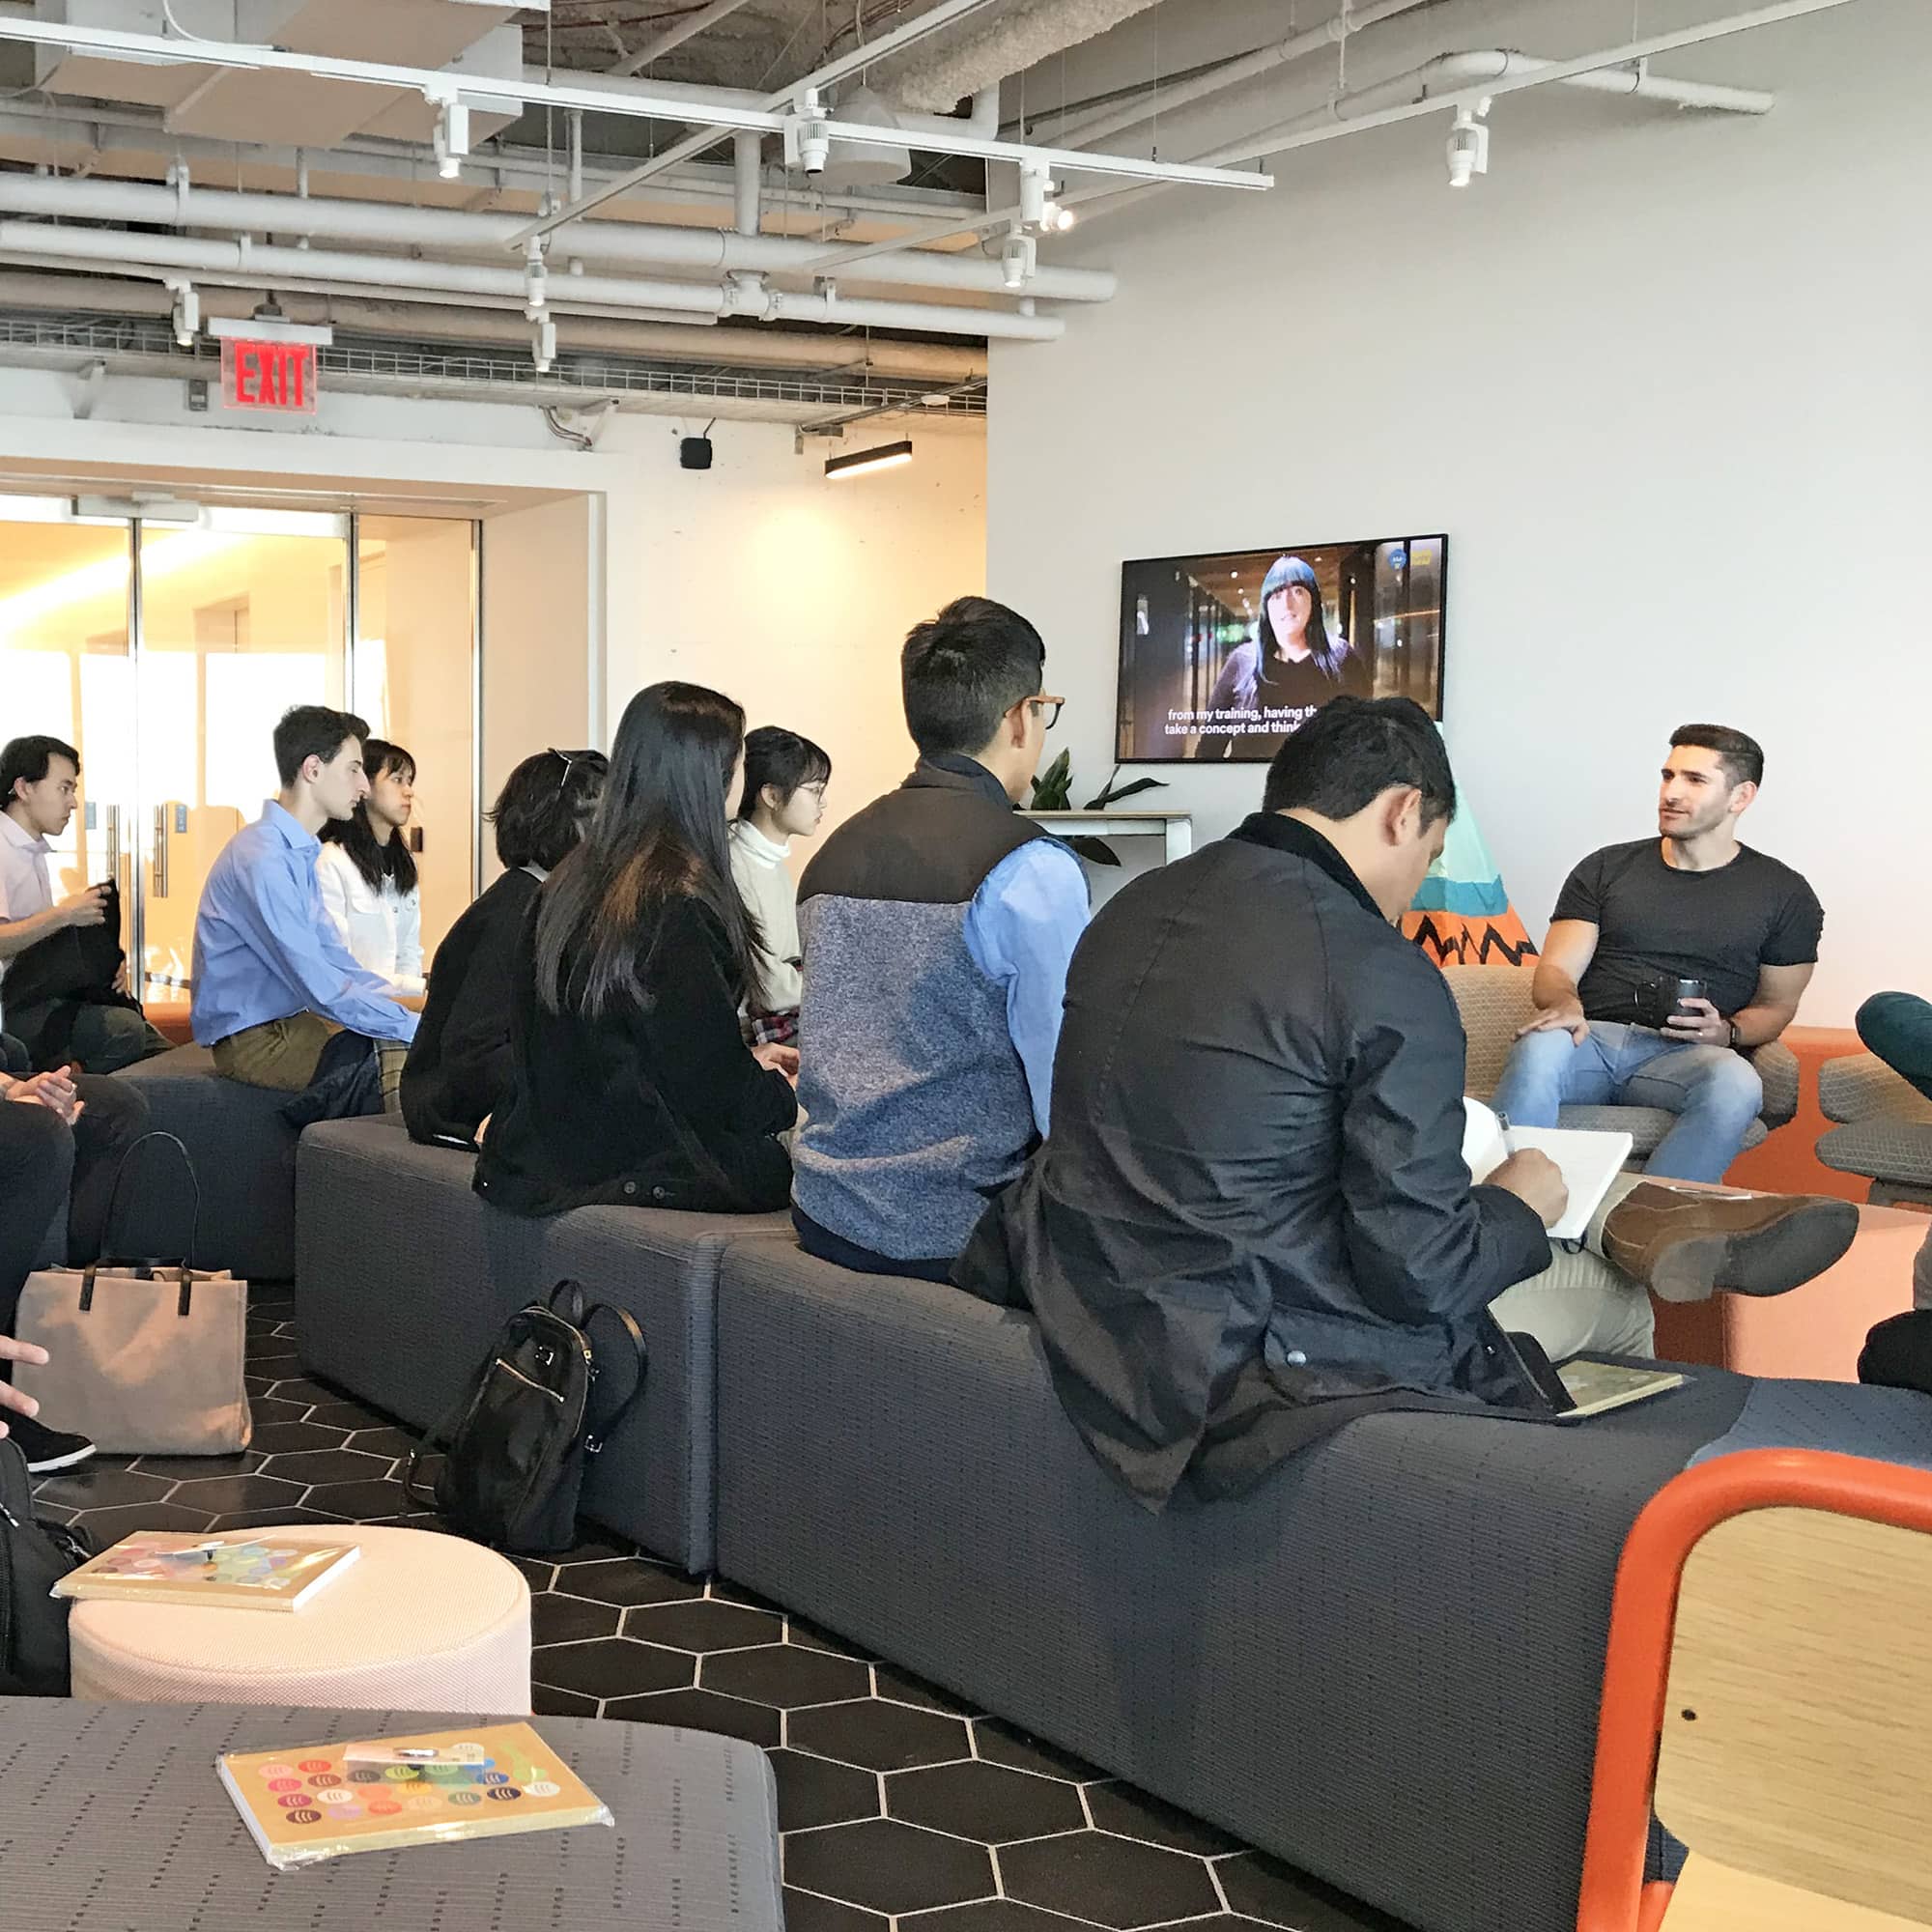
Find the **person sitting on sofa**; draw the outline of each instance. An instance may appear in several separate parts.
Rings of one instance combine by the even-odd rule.
[[[386,981],[355,961],[324,908],[317,873],[320,828],[330,819],[347,819],[369,789],[362,763],[367,725],[355,715],[308,704],[288,710],[274,728],[273,747],[282,791],[265,804],[262,817],[234,836],[213,863],[203,889],[194,931],[191,1024],[195,1041],[212,1049],[216,1073],[239,1082],[295,1094],[309,1086],[332,1035],[339,1030],[365,1036],[380,1045],[384,1100],[392,1097],[418,1016],[398,1002]]]
[[[746,1030],[753,1042],[796,1042],[803,983],[796,893],[786,867],[792,839],[813,838],[823,817],[832,765],[829,755],[810,739],[781,727],[765,726],[747,734],[741,803],[730,832],[733,880],[759,925],[758,982],[747,1000]]]
[[[781,1138],[796,1122],[792,1048],[746,1044],[737,1012],[754,975],[758,931],[730,880],[728,817],[739,777],[745,715],[733,701],[706,688],[670,681],[643,689],[629,703],[615,736],[608,781],[582,840],[542,886],[533,918],[524,923],[512,971],[513,1092],[483,1138],[473,1184],[486,1200],[519,1214],[543,1215],[592,1203],[731,1212],[775,1211],[789,1198],[790,1162]]]
[[[1554,1126],[1563,1104],[1654,1106],[1680,1117],[1645,1164],[1653,1177],[1720,1181],[1762,1106],[1762,1083],[1744,1051],[1775,1041],[1793,1019],[1817,959],[1824,913],[1808,883],[1792,868],[1738,841],[1738,823],[1757,795],[1765,758],[1756,741],[1731,727],[1690,724],[1675,732],[1661,780],[1658,838],[1603,848],[1579,864],[1562,890],[1532,984],[1538,1016],[1520,1031],[1492,1104],[1518,1125]],[[1678,1000],[1679,979],[1701,980],[1705,996]]]
[[[795,1146],[794,1223],[807,1251],[854,1269],[946,1279],[988,1195],[1013,1177],[1047,1125],[1066,965],[1089,915],[1086,878],[1073,852],[1017,814],[1061,699],[1042,694],[1044,643],[1025,617],[986,598],[967,597],[912,630],[900,658],[904,709],[920,762],[905,782],[842,824],[806,870],[799,893],[805,964],[800,1037],[802,1124]]]
[[[68,1260],[78,1265],[99,1258],[109,1234],[108,1222],[124,1157],[147,1129],[150,1108],[137,1084],[102,1077],[45,1072],[27,1078],[0,1070],[0,1336],[12,1332],[21,1293],[64,1202],[67,1206]],[[35,1474],[70,1466],[96,1453],[88,1438],[41,1424],[31,1404],[0,1384],[0,1405],[17,1411],[10,1423],[14,1439]],[[0,1037],[0,1063],[17,1070],[24,1056],[13,1042]],[[0,1359],[45,1359],[39,1351],[25,1356],[0,1354]]]
[[[1440,1406],[1549,1413],[1510,1330],[1530,1334],[1557,1360],[1584,1349],[1634,1353],[1649,1347],[1647,1286],[1671,1298],[1787,1290],[1842,1255],[1858,1223],[1853,1204],[1673,1189],[1629,1177],[1591,1232],[1592,1254],[1553,1258],[1546,1233],[1567,1206],[1561,1172],[1538,1151],[1520,1151],[1477,1186],[1463,1161],[1465,1039],[1446,980],[1398,927],[1456,810],[1456,785],[1438,730],[1412,700],[1343,697],[1320,710],[1273,759],[1262,809],[1226,838],[1131,882],[1098,914],[1073,959],[1056,1068],[1051,1136],[976,1229],[955,1278],[977,1294],[1035,1311],[1061,1401],[1100,1461],[1146,1507],[1160,1509],[1185,1474],[1208,1494],[1245,1488],[1278,1459],[1370,1407]]]
[[[402,835],[412,813],[414,759],[399,746],[372,737],[363,745],[363,764],[370,790],[346,820],[327,819],[318,831],[322,845],[316,868],[324,906],[345,946],[360,964],[385,980],[396,994],[405,998],[423,994],[420,897],[415,858]]]
[[[1861,1004],[1855,1017],[1856,1030],[1864,1046],[1928,1098],[1932,1098],[1932,1003],[1918,995],[1899,991],[1877,992]]]
[[[6,1024],[37,1064],[77,1063],[91,1073],[106,1074],[168,1050],[169,1043],[132,1000],[109,998],[35,998],[25,989],[43,945],[64,930],[102,925],[108,908],[105,886],[92,886],[55,900],[49,867],[50,840],[64,834],[75,809],[80,766],[78,751],[55,737],[37,735],[15,738],[0,750],[0,975],[13,971],[15,990]],[[110,992],[126,996],[127,980],[125,959]]]
[[[602,753],[547,751],[526,758],[512,771],[489,814],[502,874],[458,919],[436,952],[427,1001],[402,1074],[400,1096],[404,1120],[413,1140],[469,1145],[509,1094],[513,1078],[511,1029],[512,967],[518,941],[543,882],[578,843],[603,786],[609,763]]]

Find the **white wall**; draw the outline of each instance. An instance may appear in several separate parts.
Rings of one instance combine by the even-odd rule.
[[[1673,724],[1706,717],[1747,728],[1766,744],[1769,776],[1747,836],[1807,872],[1828,908],[1824,960],[1804,1019],[1840,1025],[1872,988],[1932,980],[1932,898],[1919,879],[1932,620],[1918,582],[1932,502],[1932,256],[1920,243],[1932,132],[1919,96],[1932,68],[1932,11],[1916,0],[1861,0],[1861,5],[1657,63],[1659,71],[1776,89],[1780,102],[1763,122],[1690,115],[1553,88],[1495,103],[1492,175],[1460,194],[1445,185],[1446,114],[1281,157],[1270,195],[1179,192],[1083,227],[1065,257],[1115,266],[1123,292],[1049,347],[995,346],[988,473],[990,589],[1035,617],[1049,639],[1049,686],[1075,695],[1058,736],[1073,748],[1076,791],[1111,769],[1119,563],[1128,557],[1435,529],[1450,530],[1446,729],[1460,779],[1525,922],[1539,931],[1569,865],[1594,845],[1653,832],[1654,774]],[[1448,4],[1350,52],[1351,86],[1454,47],[1504,44],[1553,57],[1619,43],[1631,30],[1628,0],[1553,0],[1545,6]],[[1319,101],[1335,75],[1332,55],[1292,95],[1279,80],[1243,96],[1238,119],[1162,127],[1162,153],[1180,156]],[[1209,836],[1259,804],[1262,769],[1161,770]],[[1161,38],[1163,71],[1280,35],[1280,8],[1218,9],[1212,46]],[[1147,75],[1148,45],[1118,35],[1066,79],[1069,95]],[[1645,0],[1645,32],[1722,9]]]
[[[611,728],[633,691],[665,677],[715,685],[745,705],[751,724],[785,724],[821,744],[834,760],[825,831],[904,777],[915,758],[899,697],[898,653],[908,629],[956,596],[983,591],[985,567],[984,441],[976,428],[913,425],[913,464],[838,483],[824,478],[823,464],[839,446],[812,440],[799,456],[789,429],[721,423],[712,431],[716,461],[708,473],[678,469],[675,428],[664,424],[639,453],[640,490],[650,511],[632,526],[614,512],[609,534],[613,579],[632,578],[639,595],[639,617],[610,627]],[[847,435],[846,451],[900,437],[903,427],[858,424]],[[803,845],[794,852],[795,868],[810,856]]]

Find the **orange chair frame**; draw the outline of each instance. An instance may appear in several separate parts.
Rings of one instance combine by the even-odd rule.
[[[1578,1932],[1661,1932],[1672,1890],[1670,1884],[1642,1879],[1681,1580],[1690,1552],[1706,1533],[1729,1518],[1765,1508],[1791,1507],[1817,1510],[1932,1534],[1932,1473],[1823,1451],[1760,1450],[1717,1458],[1676,1477],[1650,1501],[1634,1525],[1620,1559],[1613,1601],[1577,1919]]]

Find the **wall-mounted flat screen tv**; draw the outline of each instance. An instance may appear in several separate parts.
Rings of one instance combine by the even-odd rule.
[[[1265,761],[1321,705],[1338,694],[1409,696],[1441,718],[1447,537],[1437,533],[1128,561],[1122,565],[1117,756],[1120,761]]]

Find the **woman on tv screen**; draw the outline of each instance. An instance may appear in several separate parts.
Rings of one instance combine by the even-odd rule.
[[[1368,697],[1372,684],[1369,668],[1343,636],[1329,637],[1316,570],[1299,556],[1284,554],[1276,559],[1265,576],[1255,639],[1235,648],[1224,665],[1208,702],[1211,713],[1255,713],[1257,727],[1240,732],[1242,753],[1250,757],[1275,749],[1326,699],[1341,693]],[[1233,756],[1236,740],[1230,736],[1220,756]]]

